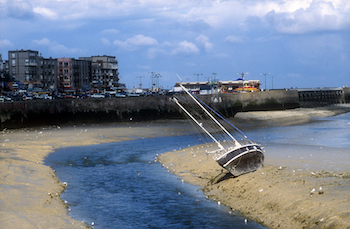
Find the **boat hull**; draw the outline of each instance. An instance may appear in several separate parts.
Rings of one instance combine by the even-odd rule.
[[[236,176],[255,171],[263,167],[264,157],[263,150],[260,145],[254,144],[250,144],[248,145],[244,145],[238,148],[236,148],[226,153],[216,160],[218,163],[232,174]]]

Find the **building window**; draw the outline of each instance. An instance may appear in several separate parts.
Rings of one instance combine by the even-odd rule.
[[[12,60],[12,66],[15,67],[16,65],[16,60]]]
[[[16,53],[12,53],[11,56],[12,54],[12,58],[16,58]]]

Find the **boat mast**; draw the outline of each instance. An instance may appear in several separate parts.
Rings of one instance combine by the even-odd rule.
[[[220,149],[225,150],[225,149],[209,132],[203,127],[202,123],[200,123],[185,109],[178,101],[174,96],[172,99],[184,112],[185,110],[185,112],[201,129],[211,138],[213,139]]]
[[[193,95],[181,84],[179,84],[182,89],[196,102],[201,109],[205,111],[214,122],[227,134],[231,139],[235,141],[235,143],[239,145],[240,147],[241,145],[227,130],[212,116],[209,111],[204,108],[201,103],[199,103],[197,99],[195,99]]]

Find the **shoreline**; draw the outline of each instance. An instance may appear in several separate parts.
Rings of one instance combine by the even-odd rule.
[[[52,126],[41,128],[27,128],[1,131],[0,158],[0,223],[3,228],[89,228],[89,224],[74,219],[69,216],[67,211],[68,205],[60,198],[60,194],[65,190],[66,186],[64,181],[59,181],[51,167],[44,164],[45,157],[59,148],[68,147],[90,145],[131,140],[138,138],[147,138],[165,136],[182,135],[186,129],[186,123],[180,121],[168,122],[165,123],[161,122],[137,123],[128,123],[104,125],[85,125],[69,127]]]
[[[131,122],[115,124],[67,126],[52,126],[40,128],[27,128],[1,131],[2,139],[0,146],[0,175],[1,179],[0,184],[0,224],[6,228],[85,228],[90,226],[86,223],[73,219],[68,215],[67,206],[60,197],[66,186],[59,181],[51,167],[44,164],[45,157],[59,148],[77,146],[90,145],[130,140],[137,138],[146,138],[164,136],[182,135],[189,132],[192,126],[181,120],[171,121],[172,120],[135,123]],[[176,174],[182,177],[189,183],[201,185],[205,193],[215,200],[219,199],[223,204],[230,206],[229,200],[237,201],[237,196],[226,198],[228,194],[220,190],[230,190],[226,185],[231,185],[232,179],[224,179],[220,166],[205,156],[202,161],[210,163],[205,167],[196,167],[194,161],[184,161],[185,157],[179,157],[178,152],[169,152],[160,156],[162,163],[181,165],[181,168],[176,168]],[[269,177],[273,178],[276,171],[283,177],[288,172],[289,168],[280,169],[274,166],[267,166],[255,173],[247,174],[239,178],[238,185],[245,190],[257,190],[250,180],[255,179],[264,180],[265,176],[258,173],[263,173],[267,176],[265,184],[269,185]],[[262,221],[260,215],[249,214],[256,207],[247,205],[247,199],[243,198],[245,193],[241,193],[240,203],[242,208],[247,207],[238,211],[263,224],[268,224],[268,220]],[[268,215],[272,220],[281,217],[281,228],[289,228],[282,225],[287,225],[288,220],[272,213]],[[257,120],[251,113],[246,112],[244,117],[236,118],[247,122]],[[304,180],[311,187],[306,175],[298,174],[300,181]],[[344,113],[349,112],[350,106],[338,109]],[[288,114],[301,111],[287,110],[282,112]],[[322,177],[326,180],[331,176],[322,173]],[[262,122],[271,122],[272,118],[266,120],[266,116]],[[320,110],[324,115],[325,109],[318,108],[314,110]],[[334,179],[342,179],[338,173]],[[313,108],[311,118],[316,115]],[[268,191],[269,187],[258,188]],[[314,195],[318,198],[328,195]],[[253,192],[252,196],[262,194]],[[214,184],[219,179],[224,181]],[[327,187],[326,193],[332,189]],[[320,223],[329,221],[324,219]],[[304,108],[300,110],[307,110],[310,108]],[[183,149],[188,152],[189,148]],[[350,175],[345,173],[346,177]],[[189,158],[193,158],[192,154]]]
[[[350,228],[350,169],[339,171],[310,170],[296,165],[281,166],[282,160],[265,159],[265,163],[262,169],[236,177],[234,177],[220,166],[209,156],[204,153],[206,147],[211,147],[204,144],[199,146],[195,146],[176,151],[168,152],[158,156],[158,161],[172,173],[180,177],[186,182],[203,187],[201,189],[207,197],[231,208],[233,212],[237,212],[261,224],[270,228]],[[346,105],[327,110],[329,107],[312,109],[306,108],[284,111],[248,112],[237,115],[240,121],[257,122],[262,126],[266,126],[297,125],[311,122],[319,119],[349,112],[350,105]]]

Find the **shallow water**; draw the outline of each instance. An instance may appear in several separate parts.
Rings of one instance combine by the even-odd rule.
[[[181,182],[181,179],[171,174],[157,162],[154,162],[155,156],[168,151],[202,143],[197,136],[180,136],[176,137],[168,137],[145,139],[81,147],[73,147],[60,149],[46,157],[46,163],[54,169],[61,182],[66,182],[70,185],[61,196],[63,200],[67,200],[71,210],[70,215],[74,218],[88,223],[95,222],[95,228],[216,228],[265,228],[251,220],[245,223],[245,219],[230,209],[206,198],[198,187]],[[247,135],[263,145],[266,150],[265,159],[266,163],[309,170],[349,171],[350,163],[350,113],[334,117],[322,119],[305,125],[276,127],[266,127],[247,130]]]
[[[58,150],[47,157],[46,163],[54,169],[61,182],[68,182],[68,187],[60,198],[67,200],[71,210],[70,215],[74,218],[89,223],[94,222],[96,228],[265,228],[249,219],[248,222],[236,212],[231,213],[229,208],[207,199],[199,189],[199,187],[184,183],[178,178],[170,173],[158,163],[154,161],[156,155],[175,149],[186,147],[190,144],[199,144],[197,136],[181,136],[177,137],[168,137],[145,139],[81,147],[71,147]]]
[[[266,151],[265,158],[266,163],[270,163],[282,166],[290,166],[303,169],[314,170],[323,170],[335,172],[345,171],[349,171],[350,165],[350,112],[342,115],[321,119],[311,123],[303,125],[276,127],[266,127],[248,131],[247,134],[252,138],[259,142],[264,146]]]

